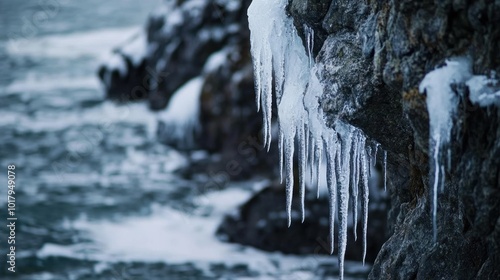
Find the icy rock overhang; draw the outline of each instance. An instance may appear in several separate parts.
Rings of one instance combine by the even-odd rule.
[[[318,66],[312,57],[313,43],[312,29],[305,27],[306,45],[300,38],[291,18],[286,15],[287,0],[270,1],[266,0],[254,0],[248,10],[251,46],[255,78],[257,108],[262,111],[264,127],[264,145],[269,149],[271,142],[272,93],[274,88],[277,105],[277,114],[279,129],[278,143],[280,154],[280,167],[281,179],[285,178],[286,188],[286,204],[289,226],[291,222],[291,212],[294,183],[293,166],[294,153],[298,156],[299,189],[302,222],[305,218],[304,203],[307,173],[311,183],[319,184],[320,178],[319,167],[324,157],[327,165],[326,177],[330,204],[330,246],[333,254],[334,227],[337,220],[338,231],[340,278],[343,279],[345,250],[346,252],[349,204],[352,204],[355,240],[358,215],[358,199],[361,203],[361,214],[363,238],[363,256],[366,256],[366,242],[370,167],[375,161],[377,145],[372,149],[362,131],[337,119],[327,126],[323,110],[320,105],[320,98],[324,93]],[[338,89],[334,87],[329,90],[335,94]],[[384,167],[387,157],[384,153]]]

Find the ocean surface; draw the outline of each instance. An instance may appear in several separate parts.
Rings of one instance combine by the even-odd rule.
[[[146,104],[117,105],[104,99],[104,91],[96,75],[99,64],[112,49],[141,31],[149,13],[159,7],[160,0],[135,1],[131,0],[86,1],[66,0],[0,1],[0,4],[0,156],[0,224],[7,223],[7,165],[16,165],[16,273],[7,270],[7,228],[0,226],[0,279],[291,279],[335,279],[338,272],[336,256],[297,256],[264,252],[253,248],[221,242],[213,234],[225,214],[231,213],[267,182],[258,179],[230,184],[226,189],[216,192],[201,191],[209,178],[201,173],[188,180],[176,174],[176,170],[208,155],[199,150],[187,155],[159,143],[155,136],[158,116],[148,110]],[[356,263],[347,263],[346,279],[364,279],[367,269]]]

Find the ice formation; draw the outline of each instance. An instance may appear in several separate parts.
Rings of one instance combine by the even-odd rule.
[[[437,209],[438,189],[443,190],[445,181],[445,163],[450,169],[451,161],[451,151],[448,146],[450,141],[451,133],[453,126],[453,119],[456,114],[460,100],[458,95],[452,90],[452,85],[465,84],[469,90],[469,98],[471,102],[483,107],[493,105],[500,106],[500,82],[494,78],[495,73],[492,73],[490,77],[483,75],[472,75],[472,65],[470,59],[466,57],[459,57],[446,60],[445,65],[430,72],[425,76],[419,86],[419,91],[427,94],[426,100],[430,121],[430,144],[433,161],[432,173],[430,177],[432,178],[432,213],[433,237],[435,242],[437,238]],[[442,150],[445,148],[446,152],[443,156]],[[446,161],[442,158],[447,157]]]
[[[366,242],[368,211],[368,181],[370,165],[370,155],[367,151],[366,137],[360,130],[338,120],[334,121],[331,127],[326,125],[319,98],[323,95],[320,73],[312,55],[314,34],[311,28],[304,26],[306,42],[305,47],[294,26],[293,20],[286,15],[285,9],[288,1],[284,0],[269,1],[265,0],[254,0],[248,9],[249,23],[251,34],[251,51],[253,59],[256,89],[256,100],[258,109],[263,111],[264,143],[269,150],[271,142],[272,93],[274,88],[278,111],[277,114],[279,130],[278,143],[280,154],[280,174],[286,185],[286,209],[288,213],[288,224],[291,225],[291,213],[294,183],[293,165],[294,153],[297,153],[298,162],[300,207],[302,222],[305,218],[304,203],[306,184],[306,173],[319,188],[321,160],[325,157],[327,169],[326,174],[330,205],[330,244],[332,254],[334,246],[334,223],[338,219],[338,253],[340,269],[340,278],[343,279],[344,259],[346,249],[349,202],[353,205],[354,218],[357,222],[358,192],[361,200],[363,243],[363,261],[366,254]],[[338,88],[334,86],[331,90],[335,93]]]
[[[435,242],[437,238],[437,223],[436,219],[437,209],[438,188],[441,183],[441,190],[444,185],[444,170],[445,170],[442,150],[446,148],[448,159],[451,154],[448,145],[450,141],[450,136],[453,125],[453,117],[455,116],[459,102],[459,98],[452,88],[453,84],[465,83],[471,76],[471,68],[470,61],[466,58],[453,58],[455,59],[446,60],[445,65],[430,72],[426,75],[420,84],[419,91],[427,94],[426,99],[430,122],[430,144],[433,161],[432,176],[433,180],[432,185],[432,213],[433,237]]]

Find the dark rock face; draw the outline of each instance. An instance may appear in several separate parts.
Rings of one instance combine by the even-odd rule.
[[[461,99],[452,134],[451,155],[451,168],[447,171],[445,191],[439,194],[438,217],[438,239],[435,245],[432,239],[429,175],[429,119],[424,96],[418,92],[418,86],[423,77],[447,58],[464,55],[472,58],[474,74],[487,74],[491,71],[500,72],[500,1],[494,1],[375,1],[320,1],[290,0],[289,10],[299,30],[306,24],[315,30],[315,43],[320,45],[319,50],[315,49],[316,58],[325,87],[339,86],[337,95],[325,94],[322,105],[329,118],[339,118],[360,128],[371,138],[379,142],[389,154],[388,173],[392,207],[389,220],[392,235],[382,248],[370,275],[370,279],[497,279],[500,274],[500,151],[499,111],[496,107],[481,108],[470,105],[465,85],[457,85],[455,92]],[[345,111],[345,103],[354,110]]]

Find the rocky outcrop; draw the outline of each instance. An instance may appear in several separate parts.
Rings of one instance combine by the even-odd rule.
[[[164,110],[174,93],[191,79],[200,75],[203,79],[199,119],[200,129],[195,138],[196,148],[220,153],[221,157],[205,167],[205,172],[216,174],[222,173],[231,179],[247,178],[256,173],[274,174],[277,160],[274,146],[270,154],[265,153],[261,144],[260,133],[262,118],[256,110],[252,67],[250,53],[249,31],[246,11],[251,1],[247,0],[235,1],[216,0],[206,1],[169,1],[149,18],[144,36],[147,44],[147,49],[137,64],[131,63],[132,59],[130,54],[126,52],[127,45],[116,49],[113,57],[99,69],[99,75],[106,86],[108,98],[123,101],[146,99],[153,110]],[[161,136],[170,133],[169,126],[160,122],[158,133],[160,141],[178,148],[186,146]],[[183,173],[190,174],[186,169]]]
[[[300,32],[305,24],[315,30],[316,56],[326,89],[336,83],[340,89],[337,95],[325,94],[320,102],[330,118],[339,118],[362,129],[369,137],[379,142],[389,154],[388,173],[392,207],[390,217],[392,235],[382,248],[370,275],[370,279],[495,279],[500,273],[500,158],[499,109],[492,106],[484,108],[474,106],[469,102],[467,86],[457,84],[453,90],[461,99],[452,134],[451,167],[447,172],[445,191],[439,195],[438,218],[438,238],[435,244],[432,239],[429,175],[429,120],[424,95],[418,92],[418,86],[425,75],[449,57],[466,55],[472,59],[474,74],[487,74],[500,71],[500,3],[496,1],[384,1],[365,1],[291,0],[288,8]],[[355,108],[348,111],[344,108]]]

